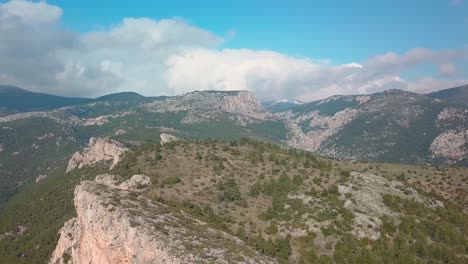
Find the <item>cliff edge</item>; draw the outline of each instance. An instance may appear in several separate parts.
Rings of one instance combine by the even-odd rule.
[[[110,263],[252,263],[276,263],[272,259],[262,256],[257,252],[247,246],[240,240],[224,232],[210,228],[207,224],[193,218],[181,211],[177,211],[161,203],[153,202],[142,195],[145,187],[150,183],[149,178],[143,175],[136,175],[126,182],[120,183],[119,176],[107,175],[97,176],[95,181],[84,181],[76,187],[74,194],[74,202],[78,216],[66,222],[64,226],[60,231],[60,239],[49,263],[99,263],[103,264]]]

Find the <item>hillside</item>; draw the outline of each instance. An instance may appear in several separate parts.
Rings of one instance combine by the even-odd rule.
[[[380,161],[411,164],[454,164],[464,166],[468,165],[468,105],[454,100],[468,91],[468,85],[427,95],[419,94],[398,90],[390,90],[380,93],[368,95],[348,96],[335,96],[322,100],[293,107],[279,114],[288,124],[289,135],[286,145],[302,148],[328,156],[343,159],[352,159]]]
[[[92,137],[109,137],[131,145],[136,145],[148,142],[158,142],[161,133],[170,133],[181,138],[194,139],[215,138],[225,140],[238,139],[245,136],[276,143],[284,146],[300,148],[338,159],[375,161],[425,165],[429,164],[466,166],[468,161],[468,110],[466,104],[456,104],[442,98],[460,98],[468,88],[465,86],[427,95],[416,94],[397,90],[393,90],[371,95],[349,96],[335,96],[319,101],[303,104],[296,104],[285,111],[271,113],[264,109],[253,93],[245,91],[198,91],[173,97],[146,97],[130,92],[114,94],[94,99],[90,102],[71,105],[49,110],[19,113],[0,117],[0,205],[18,191],[49,175],[55,168],[65,165],[67,159]],[[42,95],[26,92],[28,96],[39,102]],[[58,105],[50,104],[51,109]]]
[[[124,204],[131,210],[156,217],[172,212],[203,221],[210,228],[224,232],[243,240],[247,247],[274,258],[280,263],[348,263],[351,259],[356,263],[426,263],[463,263],[467,257],[465,236],[468,217],[462,212],[467,210],[468,170],[461,168],[438,168],[378,163],[335,161],[320,158],[309,153],[294,149],[287,150],[271,144],[244,139],[227,143],[210,140],[201,142],[179,141],[163,144],[147,144],[132,148],[112,170],[100,163],[72,171],[64,175],[64,168],[34,186],[27,194],[23,192],[11,199],[0,212],[0,234],[4,234],[0,241],[0,258],[15,263],[39,263],[50,258],[58,239],[57,234],[65,222],[75,216],[73,202],[73,190],[83,180],[93,179],[98,175],[105,173],[122,176],[121,180],[112,185],[129,186],[121,183],[136,174],[148,176],[151,183],[135,192],[122,190],[108,191],[108,187],[95,185],[96,191],[87,191],[100,207],[110,211],[109,217]],[[164,213],[148,210],[146,206],[168,206]],[[162,220],[158,226],[163,230],[172,225]],[[119,198],[115,202],[106,198],[108,192]],[[112,201],[113,206],[104,206],[106,200]],[[124,228],[120,221],[114,228]],[[204,237],[205,231],[195,236]]]
[[[43,111],[50,110],[70,105],[86,103],[90,102],[93,99],[81,98],[70,98],[57,96],[41,93],[35,93],[17,87],[4,85],[0,85],[0,116],[17,113],[36,111]]]
[[[28,112],[0,117],[0,191],[0,204],[27,185],[33,184],[40,175],[48,175],[57,167],[65,164],[69,157],[92,137],[111,137],[130,144],[137,145],[146,142],[158,142],[160,134],[168,131],[183,138],[204,139],[212,137],[223,139],[236,139],[247,135],[278,142],[285,139],[286,132],[283,123],[277,120],[263,118],[269,114],[262,110],[251,93],[245,92],[212,92],[193,93],[176,97],[166,97],[148,98],[132,93],[122,93],[99,98],[90,103],[64,107],[49,111]],[[269,131],[273,127],[277,131]]]
[[[454,87],[456,88],[445,89],[440,91],[427,94],[429,97],[438,99],[442,100],[446,102],[464,105],[468,102],[468,85],[464,85],[466,86]]]

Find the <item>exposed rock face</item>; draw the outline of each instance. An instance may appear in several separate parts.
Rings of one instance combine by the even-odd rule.
[[[38,176],[37,176],[35,180],[36,182],[36,183],[41,181],[45,179],[47,176],[48,175],[40,175]]]
[[[226,92],[216,91],[197,91],[190,93],[155,101],[144,106],[150,111],[163,113],[166,112],[174,112],[187,111],[187,116],[183,119],[183,123],[197,123],[206,121],[211,119],[215,119],[221,115],[226,113],[233,114],[239,118],[243,122],[247,122],[251,119],[265,119],[272,115],[264,111],[259,101],[258,102],[253,93],[249,91],[230,91]]]
[[[457,108],[451,107],[447,107],[442,110],[438,115],[436,121],[436,125],[440,127],[441,126],[445,125],[445,122],[448,121],[460,120],[466,122],[468,122],[468,109]]]
[[[293,122],[289,122],[290,131],[292,132],[287,143],[291,146],[313,151],[317,151],[323,142],[335,134],[347,124],[359,115],[359,110],[347,108],[334,114],[333,116],[321,115],[319,111],[313,111],[313,112],[301,115],[295,118]],[[308,123],[308,130],[305,134],[298,124],[303,123],[303,122]]]
[[[375,175],[355,172],[351,172],[349,180],[347,184],[339,186],[339,191],[341,195],[341,199],[345,201],[344,207],[352,212],[355,217],[355,224],[353,234],[357,237],[361,239],[366,237],[372,240],[377,240],[380,236],[378,229],[382,224],[380,217],[387,216],[398,219],[398,215],[389,209],[383,202],[383,195],[389,195],[396,196],[421,203],[421,206],[427,206],[432,208],[444,206],[442,202],[428,199],[420,195],[413,188],[409,187],[398,181],[390,181],[383,177]],[[352,200],[346,197],[352,197]]]
[[[90,138],[89,142],[87,147],[80,152],[76,152],[71,158],[68,163],[67,172],[68,172],[76,168],[80,168],[100,162],[104,161],[111,162],[110,170],[122,159],[124,153],[128,151],[128,149],[118,142],[114,140],[103,138]]]
[[[53,120],[61,124],[67,124],[76,125],[81,123],[81,120],[75,116],[71,115],[70,115],[59,110],[55,110],[51,111],[31,112],[16,114],[9,115],[2,117],[0,117],[0,123],[4,123],[28,118],[48,118]]]
[[[160,144],[163,145],[170,142],[179,140],[179,138],[175,136],[169,134],[163,133],[160,136],[161,140]]]
[[[114,135],[118,136],[116,135],[122,135],[126,134],[126,131],[122,129],[119,129],[115,131]]]
[[[111,115],[105,115],[92,118],[80,118],[75,115],[68,113],[67,110],[74,108],[74,106],[70,106],[48,111],[39,111],[22,113],[7,115],[0,118],[0,123],[12,122],[13,121],[30,118],[47,118],[55,121],[58,123],[66,125],[83,126],[100,126],[106,123],[110,122],[110,120],[128,115],[134,112],[128,111],[116,113]],[[89,104],[88,107],[91,107],[97,104]]]
[[[468,109],[464,103],[451,104],[448,100],[433,100],[439,96],[445,97],[450,91],[446,95],[439,94],[425,95],[399,90],[389,90],[384,92],[363,96],[333,96],[326,99],[308,103],[288,109],[283,112],[275,113],[275,117],[281,120],[287,125],[288,131],[286,145],[316,152],[325,155],[340,159],[368,160],[417,164],[439,163],[466,166],[468,162],[468,148],[465,134],[468,128]],[[467,90],[465,85],[461,90]]]
[[[441,134],[435,138],[430,147],[430,151],[432,152],[434,158],[442,158],[447,161],[448,164],[453,164],[464,159],[468,159],[468,129],[460,131],[447,131]]]
[[[121,183],[121,177],[117,175],[104,174],[96,176],[95,181],[97,183],[105,185],[112,188],[123,190],[140,191],[150,185],[151,181],[149,177],[144,175],[135,175],[130,179]]]
[[[192,218],[181,212],[177,212],[162,204],[153,202],[135,193],[133,187],[136,182],[147,181],[147,176],[135,175],[131,180],[118,186],[127,186],[127,191],[115,186],[116,180],[111,174],[97,177],[97,181],[85,181],[76,187],[74,201],[78,216],[68,221],[60,231],[60,239],[49,263],[70,263],[79,264],[98,263],[102,264],[137,263],[266,263],[276,263],[271,259],[261,256],[242,242],[226,233],[209,228],[206,224]]]

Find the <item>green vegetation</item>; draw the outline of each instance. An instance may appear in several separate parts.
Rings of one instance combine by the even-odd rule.
[[[106,171],[104,168],[97,167],[84,169],[64,175],[64,167],[55,170],[42,182],[34,186],[29,187],[15,196],[4,206],[0,212],[0,234],[17,230],[19,226],[27,228],[23,235],[0,239],[0,259],[2,263],[42,263],[49,258],[51,253],[56,246],[58,230],[63,226],[64,222],[76,215],[75,214],[73,203],[73,194],[74,188],[81,180],[92,179],[97,175]]]
[[[226,143],[212,139],[194,142],[175,142],[161,146],[157,144],[147,143],[134,148],[110,173],[120,175],[126,180],[136,173],[150,176],[153,184],[140,194],[151,200],[163,203],[178,211],[182,210],[212,227],[235,235],[263,254],[274,257],[279,263],[463,263],[463,256],[467,254],[468,218],[457,205],[446,202],[444,208],[431,209],[418,203],[393,196],[383,196],[384,204],[402,217],[398,221],[389,216],[381,217],[382,225],[378,229],[382,236],[375,241],[356,238],[352,233],[354,226],[354,214],[344,207],[344,198],[353,200],[352,195],[341,197],[337,185],[347,185],[351,171],[365,171],[381,175],[393,180],[401,179],[401,173],[405,173],[405,184],[416,184],[414,178],[423,171],[429,172],[433,170],[411,167],[403,167],[395,169],[393,165],[330,161],[299,150],[282,148],[276,145],[244,138]],[[106,168],[94,167],[77,170],[63,175],[64,167],[49,174],[46,179],[13,197],[0,212],[0,234],[14,230],[21,226],[28,228],[24,234],[15,238],[9,237],[0,240],[0,259],[6,263],[41,263],[50,256],[57,240],[57,232],[64,222],[74,215],[72,198],[74,186],[82,180],[94,178],[97,174],[108,172]],[[463,173],[458,172],[452,177],[463,177]],[[440,178],[445,173],[440,169]]]
[[[174,185],[182,181],[181,180],[179,177],[175,176],[171,176],[167,178],[164,182],[164,184],[169,185]]]

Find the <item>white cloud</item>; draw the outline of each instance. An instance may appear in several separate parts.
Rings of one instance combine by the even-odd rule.
[[[222,90],[253,90],[259,97],[267,99],[295,98],[303,100],[318,99],[335,94],[351,94],[376,92],[391,88],[398,88],[419,91],[447,88],[456,84],[462,84],[466,80],[448,80],[423,77],[417,80],[405,80],[400,76],[405,70],[427,64],[439,66],[442,77],[452,75],[454,61],[467,59],[467,52],[454,50],[436,51],[419,48],[400,54],[392,52],[375,56],[365,61],[337,65],[330,61],[291,57],[274,51],[241,49],[220,49],[223,38],[178,18],[164,19],[157,21],[147,18],[124,18],[120,24],[94,32],[77,33],[60,29],[59,25],[62,11],[59,7],[43,2],[12,1],[0,5],[0,36],[9,36],[0,41],[0,83],[11,84],[36,91],[73,96],[96,96],[119,91],[134,91],[147,95],[171,95],[197,90],[215,89]],[[227,33],[226,39],[234,38],[237,32],[232,30]]]
[[[446,63],[448,64],[443,64],[439,65],[439,71],[441,75],[446,76],[451,76],[455,75],[457,71],[456,67],[452,64]]]
[[[0,14],[5,17],[15,17],[25,24],[35,25],[40,24],[54,24],[59,20],[62,15],[62,9],[59,7],[50,5],[45,2],[32,2],[21,0],[14,0],[0,5]]]
[[[468,84],[468,78],[464,79],[457,80],[437,79],[435,79],[431,77],[425,77],[409,83],[408,85],[408,89],[415,92],[422,93],[427,93],[437,91],[441,89],[441,87],[449,88],[450,87],[455,87],[464,85]]]
[[[196,49],[169,57],[169,68],[166,74],[169,87],[179,93],[195,90],[207,89],[228,90],[235,90],[242,89],[255,91],[262,98],[279,98],[292,97],[303,100],[317,99],[336,94],[372,93],[391,88],[412,89],[409,83],[400,77],[400,73],[406,69],[428,63],[442,63],[461,58],[467,54],[459,51],[443,51],[435,52],[425,49],[415,49],[401,55],[390,53],[376,56],[362,64],[352,63],[336,66],[322,63],[307,59],[299,59],[268,51],[238,50],[221,50]],[[439,89],[448,88],[441,85]]]
[[[458,6],[462,4],[463,4],[463,0],[450,0],[450,4],[453,6]]]

